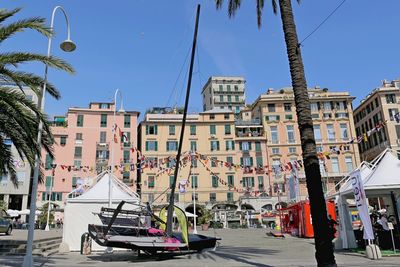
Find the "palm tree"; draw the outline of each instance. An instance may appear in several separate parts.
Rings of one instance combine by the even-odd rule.
[[[49,154],[53,156],[51,147],[53,139],[47,119],[45,115],[41,113],[40,108],[31,101],[26,99],[23,91],[23,87],[28,87],[32,89],[40,99],[44,82],[43,78],[32,73],[22,71],[18,69],[21,64],[32,62],[41,62],[51,67],[71,73],[74,73],[73,67],[61,59],[54,57],[48,57],[40,54],[24,52],[0,52],[0,82],[5,85],[0,86],[0,173],[5,174],[9,173],[15,186],[17,186],[17,182],[16,173],[14,165],[14,156],[11,151],[11,147],[5,144],[5,139],[10,139],[21,157],[27,160],[31,167],[34,167],[35,155],[41,156],[41,144]],[[35,30],[41,34],[48,37],[52,34],[51,30],[45,25],[45,19],[38,17],[20,20],[4,25],[5,21],[13,16],[21,10],[20,8],[10,10],[0,9],[0,45],[9,38],[18,32],[22,32],[27,29]],[[55,86],[47,82],[47,90],[54,98],[59,99],[60,95]],[[42,144],[36,142],[39,121],[43,122],[43,126]],[[8,85],[16,85],[20,90],[16,89]]]
[[[292,7],[291,0],[279,0],[278,4],[276,0],[272,0],[273,12],[276,14],[279,5],[284,34],[288,56],[296,109],[298,125],[300,133],[303,159],[306,177],[307,186],[310,202],[314,233],[315,237],[316,259],[319,266],[336,266],[328,224],[326,204],[323,192],[319,163],[317,156],[309,98],[307,90],[307,86],[301,54]],[[241,4],[241,0],[229,0],[228,7],[228,11],[229,17],[233,17]],[[261,21],[264,4],[264,0],[256,0],[257,23],[259,28],[261,27]],[[221,8],[224,0],[215,0],[217,8]]]

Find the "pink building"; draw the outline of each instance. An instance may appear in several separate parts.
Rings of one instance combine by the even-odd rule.
[[[112,147],[114,150],[114,174],[135,191],[136,187],[136,168],[132,168],[137,162],[136,148],[137,144],[137,119],[140,112],[132,111],[116,112],[115,119],[117,127],[114,135],[113,129],[114,115],[114,103],[96,103],[90,103],[89,108],[69,108],[66,117],[55,117],[52,129],[55,138],[54,151],[55,156],[53,160],[43,149],[42,154],[42,162],[44,169],[44,183],[39,185],[37,203],[39,207],[48,201],[50,192],[45,190],[52,184],[51,201],[62,208],[67,198],[72,196],[68,194],[82,183],[90,183],[91,179],[101,172],[106,170],[111,164]]]

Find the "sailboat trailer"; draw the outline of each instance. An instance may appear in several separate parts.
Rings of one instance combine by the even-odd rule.
[[[167,236],[164,230],[155,228],[151,226],[151,219],[158,221],[161,225],[166,223],[164,221],[143,206],[140,210],[122,210],[122,206],[126,202],[122,201],[116,209],[110,208],[101,208],[101,212],[97,214],[102,222],[102,225],[88,224],[88,233],[95,242],[101,246],[130,249],[137,251],[143,251],[149,254],[155,254],[159,252],[167,251],[171,252],[176,251],[201,251],[205,249],[215,248],[219,238],[195,234],[188,234],[188,229],[182,229],[182,232],[174,232],[171,236]]]

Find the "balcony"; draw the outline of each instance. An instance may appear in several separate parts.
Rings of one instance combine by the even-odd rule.
[[[109,150],[109,142],[96,142],[96,149],[99,150]]]
[[[230,94],[235,95],[239,94],[240,95],[244,94],[244,90],[237,90],[239,91],[231,90],[230,91],[224,90],[214,90],[214,95],[224,94],[228,95]]]
[[[235,121],[235,126],[261,126],[261,120],[259,119],[254,119],[247,121],[245,120],[241,120]]]
[[[242,127],[240,128],[238,127],[237,126],[235,131],[236,137],[244,139],[253,138],[257,138],[264,137],[264,132],[262,126],[258,127]]]
[[[215,105],[216,104],[243,104],[245,103],[244,99],[239,99],[237,102],[235,99],[231,99],[229,102],[229,100],[224,98],[222,101],[220,98],[214,98]]]
[[[134,184],[134,180],[132,179],[123,179],[123,183],[127,185],[128,186],[133,186]]]

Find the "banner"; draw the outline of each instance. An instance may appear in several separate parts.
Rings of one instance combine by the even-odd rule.
[[[367,240],[368,239],[374,239],[374,236],[371,222],[368,210],[368,205],[365,193],[363,186],[363,183],[361,179],[361,175],[360,170],[357,170],[352,173],[351,172],[350,180],[352,184],[353,190],[354,195],[356,204],[359,214],[361,220],[363,225],[363,238]]]

